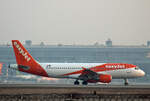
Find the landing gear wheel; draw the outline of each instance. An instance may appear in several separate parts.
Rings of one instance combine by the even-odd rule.
[[[87,81],[83,81],[82,84],[83,85],[87,85],[89,83]]]
[[[125,80],[124,84],[125,86],[129,85],[128,79],[123,79]]]
[[[74,85],[79,85],[79,81],[77,79],[74,83]]]

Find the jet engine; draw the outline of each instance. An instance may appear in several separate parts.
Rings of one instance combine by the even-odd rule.
[[[112,79],[112,76],[107,74],[100,74],[99,77],[99,82],[106,83],[110,83]]]

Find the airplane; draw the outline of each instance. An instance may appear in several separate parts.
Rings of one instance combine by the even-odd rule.
[[[41,63],[35,60],[24,47],[18,40],[12,40],[12,44],[16,59],[16,63],[18,64],[11,64],[7,67],[14,69],[19,70],[19,71],[28,73],[40,76],[58,78],[68,78],[75,79],[74,84],[74,85],[78,85],[81,83],[78,81],[82,81],[82,85],[86,85],[89,83],[99,83],[97,82],[105,83],[109,83],[113,80],[111,79],[124,79],[124,84],[126,85],[130,84],[128,83],[128,79],[132,78],[143,77],[145,74],[146,73],[137,66],[132,64],[122,63]]]

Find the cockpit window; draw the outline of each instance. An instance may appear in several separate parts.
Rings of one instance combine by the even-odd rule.
[[[139,70],[139,67],[135,67],[135,70]]]

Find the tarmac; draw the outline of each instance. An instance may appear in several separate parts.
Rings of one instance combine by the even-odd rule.
[[[124,101],[133,101],[134,98],[134,101],[150,101],[150,85],[146,84],[136,85],[130,85],[126,86],[122,85],[106,85],[102,84],[96,85],[86,85],[88,86],[83,85],[79,85],[61,84],[7,84],[3,83],[5,84],[0,84],[0,97],[1,101],[16,101],[16,99],[20,101],[34,101],[37,99],[39,99],[39,101],[44,101],[42,100],[48,101],[79,101],[103,101],[117,101],[115,100]]]
[[[38,84],[32,83],[34,84],[28,83],[23,83],[25,84],[21,83],[0,83],[0,88],[39,88],[37,87],[45,88],[49,87],[50,88],[111,88],[113,89],[118,88],[122,89],[120,88],[128,88],[126,89],[130,88],[134,88],[145,89],[145,88],[150,89],[150,84],[134,84],[134,85],[132,84],[124,86],[126,85],[119,85],[107,84],[103,84],[89,85],[80,85],[66,84]]]

